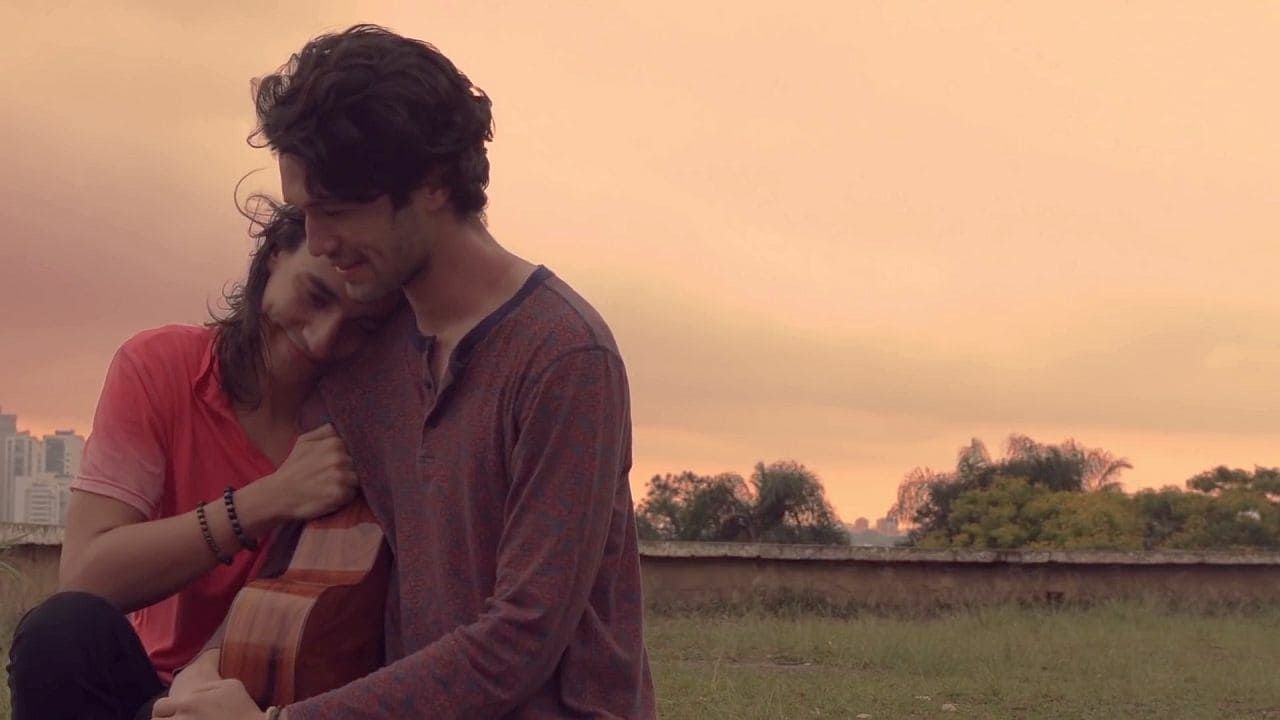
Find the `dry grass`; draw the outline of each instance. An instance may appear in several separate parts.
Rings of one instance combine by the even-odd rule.
[[[740,613],[659,615],[649,618],[648,637],[661,717],[670,720],[737,720],[741,718],[858,718],[862,713],[873,719],[980,718],[987,720],[1109,719],[1214,720],[1280,718],[1280,642],[1280,607],[1212,613],[1187,613],[1149,605],[1118,604],[1099,607],[1057,610],[1010,607],[967,611],[926,619],[869,616],[823,617],[800,613]],[[6,698],[0,696],[0,720],[9,720]],[[7,649],[8,625],[0,625],[1,644]]]
[[[661,718],[703,720],[750,718],[856,718],[863,714],[875,719],[938,718],[1030,719],[1107,718],[1213,719],[1280,717],[1280,642],[1280,608],[1193,615],[1158,607],[1125,604],[1068,610],[1005,608],[968,611],[934,619],[782,617],[757,614],[656,617],[650,622],[648,635]]]

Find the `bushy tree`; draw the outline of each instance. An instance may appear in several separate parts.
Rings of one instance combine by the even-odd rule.
[[[899,487],[898,499],[889,514],[903,524],[914,526],[911,537],[916,543],[928,536],[935,543],[960,531],[957,519],[951,518],[961,497],[969,497],[963,511],[971,514],[979,496],[972,494],[992,489],[1000,480],[1019,479],[1030,487],[1053,493],[1075,493],[1118,489],[1120,474],[1132,465],[1104,450],[1085,447],[1072,439],[1056,444],[1042,444],[1025,435],[1013,434],[1007,440],[1005,456],[997,460],[992,458],[984,443],[976,438],[958,451],[955,469],[949,472],[936,472],[920,467],[908,473]]]
[[[652,477],[645,498],[637,507],[637,523],[641,538],[693,541],[749,541],[782,543],[849,544],[848,536],[825,497],[824,487],[816,475],[801,464],[790,461],[781,461],[770,464],[757,463],[749,485],[738,474],[728,473],[712,476],[703,476],[690,472]]]
[[[964,547],[1002,549],[1030,548],[1035,549],[1138,549],[1142,547],[1143,525],[1136,506],[1128,496],[1114,491],[1089,493],[1053,490],[1019,477],[999,476],[987,488],[975,488],[962,492],[954,501],[946,524],[921,536],[918,544],[925,547]]]

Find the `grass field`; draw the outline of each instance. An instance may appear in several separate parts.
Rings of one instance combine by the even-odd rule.
[[[1280,608],[1205,615],[1130,604],[1067,610],[1007,608],[960,612],[928,620],[865,616],[846,619],[799,614],[666,615],[650,618],[648,641],[662,719],[703,720],[750,718],[858,718],[863,715],[876,720],[925,718],[1042,719],[1185,719],[1226,720],[1280,717]],[[7,702],[0,696],[0,719],[9,720]]]
[[[954,718],[1014,719],[1085,718],[1231,719],[1280,717],[1280,608],[1215,616],[1186,614],[1150,607],[1119,605],[1062,611],[1007,608],[964,612],[926,621],[868,617],[845,620],[810,617],[656,617],[650,626],[649,643],[662,717],[671,719],[764,718]]]

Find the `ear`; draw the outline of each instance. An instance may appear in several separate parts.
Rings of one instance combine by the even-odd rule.
[[[449,191],[443,184],[427,183],[411,192],[411,203],[429,212],[436,213],[448,207],[449,203]]]

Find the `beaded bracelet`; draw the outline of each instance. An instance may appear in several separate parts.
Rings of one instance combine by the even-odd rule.
[[[227,486],[224,491],[223,495],[223,499],[234,534],[241,546],[250,551],[258,551],[258,546],[257,542],[248,536],[244,531],[238,518],[234,503],[234,492],[232,486]]]
[[[197,511],[197,515],[203,535],[207,545],[220,562],[226,565],[230,565],[233,561],[232,556],[224,554],[222,550],[218,545],[210,529],[205,509],[206,502],[202,501],[198,504]]]

